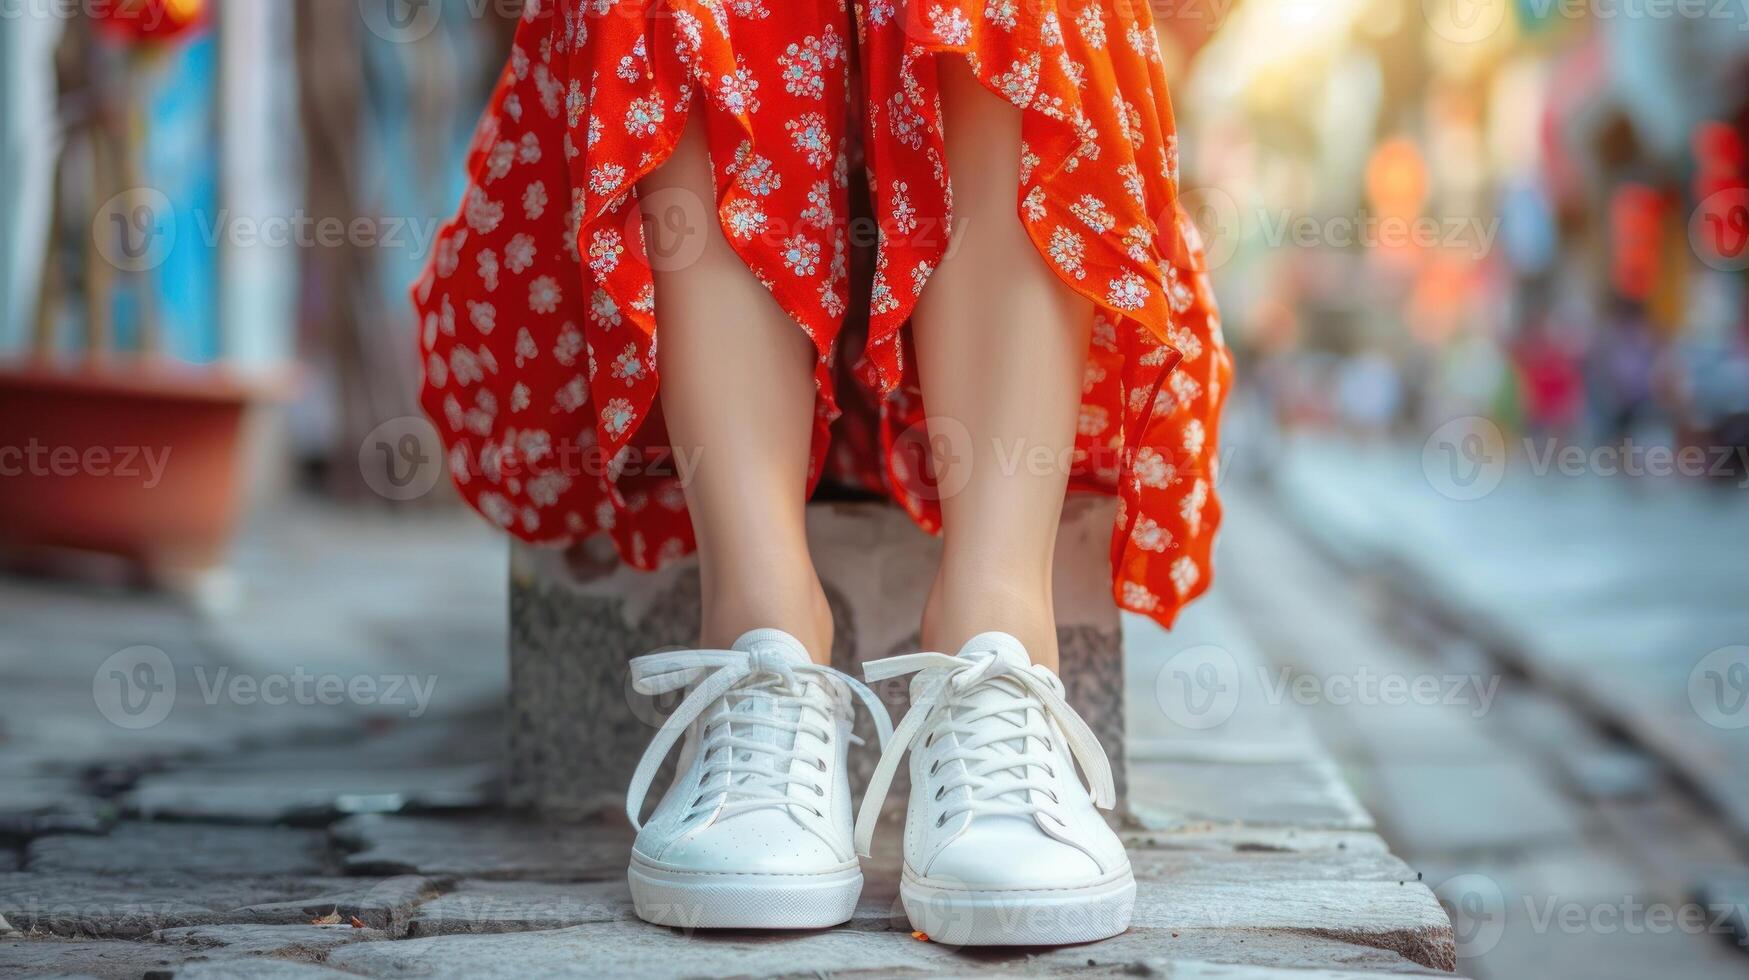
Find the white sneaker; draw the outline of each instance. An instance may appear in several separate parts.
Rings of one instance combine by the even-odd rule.
[[[871,708],[883,746],[892,730],[886,712],[866,686],[827,666],[812,663],[800,641],[777,629],[749,631],[727,651],[694,650],[652,654],[631,661],[635,690],[654,695],[691,686],[690,692],[663,724],[639,764],[627,793],[627,813],[638,830],[628,874],[636,914],[651,923],[692,928],[821,928],[849,920],[864,881],[851,841],[852,823],[846,760],[852,725],[852,693]],[[640,810],[659,767],[683,735],[676,776],[646,824],[639,825]]]
[[[858,852],[867,856],[883,802],[900,758],[910,749],[911,788],[906,825],[901,899],[914,927],[937,941],[953,945],[1057,945],[1109,938],[1129,928],[1136,887],[1123,844],[1094,808],[1112,808],[1115,795],[1108,759],[1091,730],[1064,699],[1062,682],[1047,668],[1032,663],[1023,645],[1011,635],[991,632],[974,637],[954,658],[936,652],[904,655],[864,665],[870,682],[919,671],[911,684],[912,707],[883,754],[862,805],[856,826]],[[1093,786],[1092,799],[1075,774],[1076,761]]]

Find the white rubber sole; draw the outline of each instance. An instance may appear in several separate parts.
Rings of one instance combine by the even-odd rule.
[[[828,928],[851,919],[864,881],[858,865],[816,874],[740,874],[680,871],[654,866],[633,853],[628,880],[636,914],[645,921],[659,925],[686,928],[800,929]]]
[[[999,889],[969,888],[953,882],[934,881],[914,874],[907,866],[900,887],[901,900],[913,927],[938,943],[953,946],[1035,946],[1076,944],[1110,938],[1128,930],[1133,913],[1136,887],[1130,868],[1126,867],[1086,886],[1044,889]]]

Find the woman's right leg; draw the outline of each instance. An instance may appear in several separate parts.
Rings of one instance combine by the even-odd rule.
[[[671,159],[639,183],[652,255],[698,255],[682,267],[654,262],[661,404],[672,446],[690,464],[684,491],[699,550],[702,599],[701,646],[723,649],[751,628],[779,628],[800,640],[818,663],[830,662],[832,616],[806,547],[804,512],[815,406],[815,346],[736,255],[718,224],[702,107],[694,109]]]

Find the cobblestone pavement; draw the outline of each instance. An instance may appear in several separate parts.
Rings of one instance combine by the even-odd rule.
[[[1742,577],[1749,541],[1745,491],[1724,487],[1531,473],[1524,457],[1511,460],[1497,488],[1472,500],[1453,499],[1445,473],[1425,469],[1418,447],[1370,448],[1302,441],[1280,453],[1272,491],[1233,489],[1224,568],[1229,595],[1282,627],[1261,629],[1277,661],[1314,678],[1395,677],[1432,679],[1426,698],[1338,700],[1326,683],[1309,715],[1396,851],[1425,872],[1455,914],[1463,969],[1478,976],[1739,977],[1749,969],[1745,908],[1749,903],[1749,708],[1728,695],[1749,692],[1749,647],[1749,588]],[[1274,578],[1251,574],[1262,560],[1300,587],[1283,593]]]
[[[1293,704],[1228,689],[1208,703],[1192,680],[1211,647],[1232,679],[1258,677],[1267,663],[1240,610],[1220,590],[1171,637],[1132,622],[1129,659],[1135,823],[1127,833],[1141,889],[1133,930],[1106,943],[1050,950],[959,950],[913,938],[896,901],[896,834],[887,834],[854,921],[840,929],[785,936],[658,929],[634,920],[622,875],[629,835],[621,823],[542,825],[500,810],[506,549],[473,520],[291,510],[251,531],[236,565],[242,592],[234,608],[204,616],[159,598],[8,579],[0,588],[0,975],[130,977],[538,976],[543,975],[1067,974],[1327,980],[1451,969],[1457,947],[1446,915],[1417,872],[1392,855]]]

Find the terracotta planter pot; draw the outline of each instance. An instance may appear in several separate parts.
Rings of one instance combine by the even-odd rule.
[[[199,572],[220,565],[241,510],[243,426],[248,406],[273,394],[273,387],[245,381],[229,371],[126,359],[104,366],[57,367],[40,362],[0,365],[0,550],[28,559],[63,550],[105,553],[135,561],[148,573]]]

